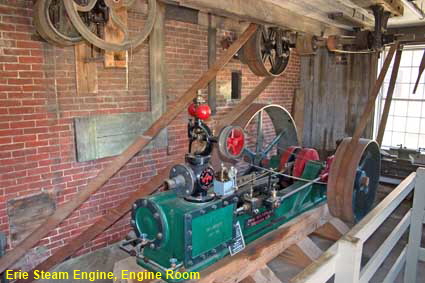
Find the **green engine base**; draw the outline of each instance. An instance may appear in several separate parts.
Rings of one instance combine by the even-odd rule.
[[[205,203],[199,203],[191,202],[179,197],[172,191],[162,192],[138,201],[133,209],[132,220],[137,236],[142,238],[150,244],[145,245],[142,252],[137,257],[138,264],[150,271],[162,273],[165,279],[167,270],[191,272],[201,271],[224,257],[242,250],[244,246],[273,230],[304,212],[317,206],[326,201],[326,186],[322,184],[312,184],[305,187],[306,181],[297,181],[276,193],[281,202],[276,205],[269,205],[263,199],[255,213],[249,213],[244,210],[240,200],[244,197],[237,193]],[[323,164],[309,160],[301,177],[310,180],[317,178],[323,169]],[[170,282],[177,282],[182,280],[166,279]],[[293,192],[302,186],[305,186],[300,191]]]

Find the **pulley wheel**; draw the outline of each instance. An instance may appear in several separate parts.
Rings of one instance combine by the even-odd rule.
[[[332,164],[330,170],[327,188],[327,192],[328,204],[331,214],[345,221],[355,223],[359,221],[373,208],[380,176],[380,153],[379,146],[375,141],[364,139],[360,139],[358,143],[351,144],[352,138],[345,138],[338,147]]]
[[[276,27],[269,27],[261,26],[256,32],[241,49],[240,56],[243,63],[247,64],[251,71],[258,76],[280,76],[286,69],[289,63],[290,53],[289,40],[284,37],[284,32],[280,29]]]
[[[148,15],[144,25],[141,31],[131,38],[130,37],[130,32],[123,21],[119,18],[120,10],[124,9],[128,10],[135,6],[143,6],[144,0],[104,0],[105,5],[109,8],[109,21],[112,21],[124,35],[123,41],[119,43],[114,43],[101,38],[87,27],[80,16],[80,13],[85,12],[91,12],[95,7],[97,0],[89,0],[86,5],[81,5],[76,2],[76,0],[63,0],[67,12],[71,21],[79,33],[89,42],[99,48],[110,51],[119,51],[128,50],[132,48],[135,48],[144,42],[149,35],[155,22],[157,5],[156,0],[147,0],[148,4]]]
[[[64,7],[62,0],[37,0],[34,5],[34,14],[33,18],[36,29],[40,36],[50,43],[61,46],[66,46],[73,45],[82,41],[83,39],[81,36],[71,23]]]
[[[245,146],[245,140],[246,140],[245,136],[244,131],[241,127],[237,126],[226,126],[221,132],[219,136],[218,143],[219,149],[221,154],[225,157],[231,159],[236,159],[241,157],[243,153]]]

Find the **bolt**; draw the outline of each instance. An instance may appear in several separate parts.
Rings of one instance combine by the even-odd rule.
[[[190,251],[192,250],[192,246],[191,245],[186,248]]]
[[[135,223],[135,220],[131,220],[131,224],[134,225],[135,225],[136,221]]]
[[[201,259],[203,260],[207,257],[204,255],[205,254],[201,255]]]
[[[193,265],[193,261],[188,261],[188,265],[190,266]]]
[[[190,230],[187,232],[190,237],[192,235],[192,231]]]
[[[191,219],[193,217],[189,214],[188,214],[186,215],[185,216],[186,219]]]
[[[213,254],[217,253],[216,249],[213,249],[212,252]]]
[[[132,205],[133,209],[136,209],[137,208],[137,204],[135,203]]]
[[[142,201],[142,205],[145,206],[147,206],[148,203],[146,199]]]
[[[369,186],[370,178],[367,176],[363,176],[360,181],[360,182],[363,187],[365,187]]]
[[[156,213],[152,216],[154,216],[154,218],[158,219],[160,217],[159,213]]]
[[[213,205],[212,207],[213,209],[217,209],[217,205]]]
[[[150,248],[153,249],[155,248],[155,244],[151,243],[153,244],[150,244]]]
[[[171,266],[171,268],[174,268],[172,269],[176,268],[177,264],[177,259],[175,258],[171,258],[170,260]]]
[[[230,203],[228,201],[224,201],[223,204],[225,206],[226,206]]]
[[[200,210],[201,215],[202,214],[205,214],[206,213],[205,210]]]
[[[158,233],[157,235],[157,239],[162,239],[163,238],[163,234],[162,233]]]

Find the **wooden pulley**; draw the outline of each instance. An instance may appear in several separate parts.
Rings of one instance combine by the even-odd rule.
[[[130,32],[126,25],[119,16],[122,12],[122,10],[129,10],[135,5],[142,6],[145,1],[143,0],[90,0],[84,5],[80,4],[75,0],[63,0],[67,13],[72,23],[78,32],[90,43],[99,48],[110,51],[121,51],[135,48],[145,41],[150,33],[155,22],[157,5],[156,0],[146,0],[148,3],[148,15],[142,30],[131,38],[130,37]],[[81,17],[81,13],[92,13],[96,7],[97,1],[104,1],[104,5],[108,8],[108,21],[112,21],[117,28],[123,33],[123,40],[119,43],[108,41],[102,38],[96,33],[89,29]]]
[[[243,63],[247,64],[251,71],[258,76],[280,76],[286,69],[288,65],[290,57],[290,44],[289,39],[286,38],[284,31],[276,27],[270,27],[260,26],[257,31],[240,50],[240,58]]]
[[[353,138],[345,138],[338,147],[333,161],[331,165],[328,182],[327,189],[328,206],[331,214],[347,222],[355,223],[359,221],[373,208],[380,176],[380,154],[379,145],[374,141],[366,139],[361,139],[357,142],[351,142]]]
[[[44,39],[50,43],[61,46],[66,46],[73,45],[84,40],[70,21],[65,10],[62,0],[37,0],[34,5],[34,11],[33,18],[34,24],[39,35]]]

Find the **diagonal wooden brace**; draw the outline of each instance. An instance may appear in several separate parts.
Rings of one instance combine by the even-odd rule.
[[[14,249],[7,253],[4,257],[0,258],[0,273],[4,272],[5,270],[16,262],[29,250],[33,247],[53,229],[56,227],[92,195],[97,191],[131,159],[135,155],[146,147],[151,141],[155,137],[159,134],[161,130],[169,125],[174,119],[196,96],[196,91],[206,87],[210,81],[214,79],[218,72],[224,67],[255,32],[258,25],[250,24],[240,37],[224,52],[220,59],[191,86],[178,100],[173,107],[152,124],[153,125],[140,136],[121,154],[113,159],[106,168],[99,172],[97,176],[91,180],[85,188],[79,192],[75,198],[58,208],[54,214],[47,219],[44,223],[25,239]]]

